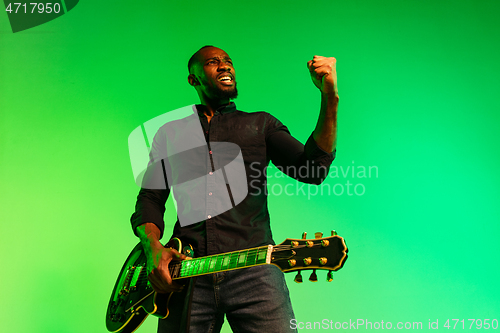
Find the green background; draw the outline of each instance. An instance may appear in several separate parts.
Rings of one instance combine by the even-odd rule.
[[[111,290],[123,261],[137,241],[128,223],[138,190],[134,183],[128,155],[127,138],[133,129],[161,113],[198,102],[194,89],[187,84],[187,59],[200,47],[209,43],[225,49],[234,60],[240,94],[236,102],[240,110],[270,112],[288,126],[294,136],[304,143],[316,124],[320,96],[310,79],[305,63],[315,55],[336,56],[340,97],[338,155],[333,164],[339,168],[377,166],[378,176],[328,178],[324,186],[347,183],[364,184],[364,195],[273,195],[269,197],[274,237],[277,242],[293,237],[336,229],[350,247],[349,259],[332,284],[325,281],[326,272],[318,272],[319,283],[293,284],[294,273],[286,275],[298,322],[366,320],[374,322],[422,322],[426,331],[430,320],[439,320],[440,331],[447,318],[466,319],[500,319],[499,220],[499,120],[500,58],[498,52],[500,3],[496,1],[241,1],[235,2],[203,1],[81,1],[72,11],[51,22],[13,35],[6,14],[0,14],[0,103],[1,301],[1,332],[105,332],[104,317]],[[149,318],[137,332],[155,332],[156,320]],[[281,186],[295,181],[284,178],[272,178],[269,183]],[[167,224],[172,225],[175,217],[171,212],[166,215]]]

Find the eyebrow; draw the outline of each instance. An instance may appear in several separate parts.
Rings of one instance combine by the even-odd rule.
[[[222,58],[220,57],[212,57],[205,60],[205,62],[211,60],[218,60],[222,59],[227,60],[233,61],[232,60],[229,56],[226,56]]]

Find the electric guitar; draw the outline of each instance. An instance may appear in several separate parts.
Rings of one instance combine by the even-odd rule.
[[[348,250],[343,238],[332,231],[332,236],[323,238],[321,233],[315,233],[315,239],[306,239],[306,232],[301,239],[287,239],[279,245],[271,245],[180,261],[169,263],[169,271],[173,281],[201,275],[244,268],[259,265],[272,264],[277,266],[284,272],[298,271],[295,282],[302,283],[302,277],[299,270],[314,270],[308,280],[317,282],[316,270],[328,270],[327,281],[333,281],[332,272],[341,269],[347,259]],[[131,252],[121,270],[111,296],[106,315],[106,325],[109,332],[130,333],[135,331],[150,314],[165,319],[169,313],[168,307],[170,298],[173,293],[161,294],[155,292],[148,280],[147,261],[140,242]],[[183,248],[180,239],[174,238],[164,247],[173,248],[189,257],[193,257],[193,248],[189,245]]]

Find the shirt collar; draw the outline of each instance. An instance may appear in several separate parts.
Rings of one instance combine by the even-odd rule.
[[[228,105],[224,105],[218,108],[215,113],[214,115],[220,114],[224,114],[229,113],[236,111],[236,107],[234,102],[230,102]],[[201,104],[196,104],[195,106],[200,116],[204,115],[206,110],[207,110],[206,106]]]

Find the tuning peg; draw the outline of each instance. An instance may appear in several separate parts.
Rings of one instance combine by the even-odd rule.
[[[321,232],[316,232],[315,234],[315,238],[318,239],[322,238],[323,237],[323,233]]]
[[[295,277],[294,281],[297,283],[302,283],[303,281],[300,271],[300,269],[297,273],[297,275]]]
[[[307,233],[308,232],[303,232],[302,235],[302,239],[306,239]]]
[[[332,270],[331,272],[330,270],[327,274],[327,282],[332,282],[333,280]]]
[[[331,236],[336,236],[337,234],[338,233],[334,230],[331,231]]]
[[[315,271],[317,270],[314,269],[309,279],[309,281],[313,282],[317,282],[317,276]]]

